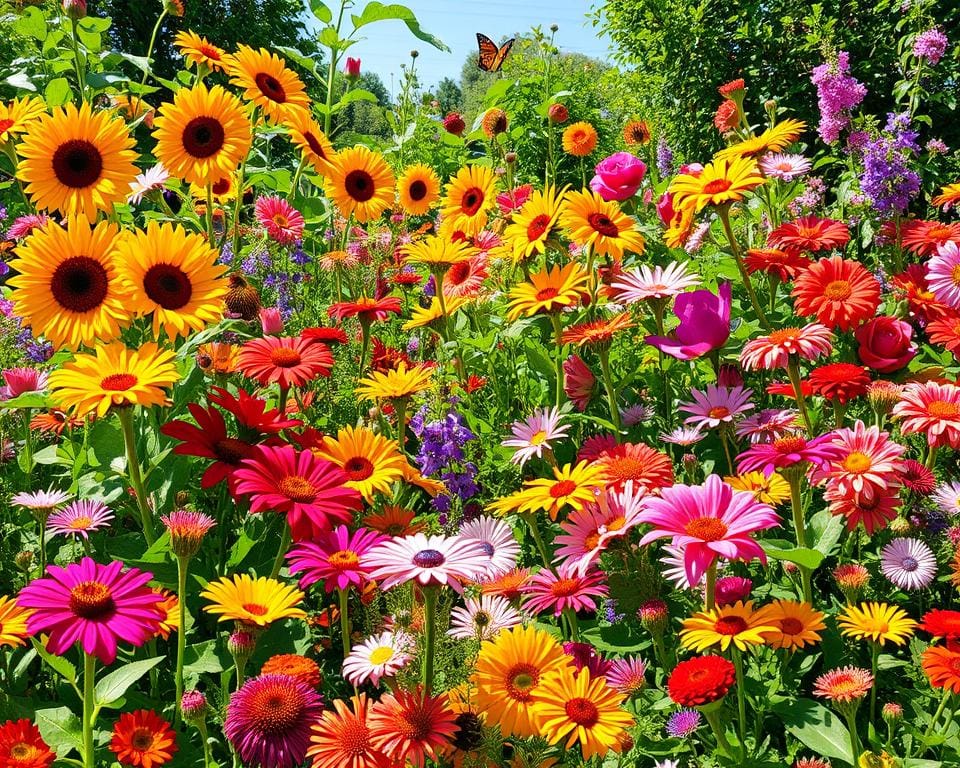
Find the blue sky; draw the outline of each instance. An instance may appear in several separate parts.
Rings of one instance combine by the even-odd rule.
[[[600,37],[585,17],[595,0],[405,0],[393,0],[403,3],[415,13],[422,28],[446,42],[452,53],[444,53],[413,37],[401,21],[382,21],[362,29],[365,39],[350,49],[350,55],[361,58],[363,69],[378,72],[389,91],[394,92],[399,86],[399,64],[409,62],[409,51],[415,47],[420,54],[416,64],[424,88],[432,86],[446,75],[458,80],[464,58],[476,50],[475,32],[482,32],[498,42],[504,36],[527,31],[538,23],[546,30],[553,22],[559,25],[556,41],[562,50],[581,53],[603,59],[607,57],[608,42]]]

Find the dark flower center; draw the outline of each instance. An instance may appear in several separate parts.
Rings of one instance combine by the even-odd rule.
[[[373,178],[366,170],[354,170],[347,174],[344,183],[345,189],[348,195],[357,202],[365,202],[369,200],[374,196],[375,190],[375,184]]]
[[[181,139],[185,151],[191,156],[198,159],[205,159],[215,154],[223,147],[225,139],[225,131],[220,121],[213,117],[200,116],[193,119],[184,128]]]
[[[99,180],[103,167],[103,160],[99,150],[94,144],[85,140],[75,139],[66,142],[59,146],[55,152],[52,160],[54,172],[57,178],[63,185],[76,189],[81,189],[91,186]]]
[[[116,606],[109,586],[97,581],[85,581],[77,584],[71,590],[69,600],[70,610],[76,615],[88,620],[96,620],[108,618],[114,614]]]
[[[479,188],[475,187],[467,190],[463,195],[461,201],[461,207],[462,213],[468,216],[475,216],[484,202],[484,196],[483,191]]]
[[[445,558],[441,552],[433,549],[426,549],[418,552],[412,559],[413,564],[420,568],[435,568],[444,564]]]
[[[715,630],[718,634],[730,636],[734,636],[740,634],[748,628],[746,621],[741,616],[725,616],[718,619],[715,625]]]
[[[279,103],[285,103],[287,99],[285,90],[279,81],[271,75],[262,72],[255,75],[255,81],[258,87],[265,97],[273,101]]]
[[[374,471],[374,465],[366,457],[352,457],[346,461],[343,468],[350,481],[361,481],[370,477]]]
[[[78,313],[84,313],[100,306],[108,294],[108,275],[103,265],[95,259],[85,256],[74,256],[63,261],[54,271],[50,284],[51,293],[58,304],[66,310]]]
[[[253,454],[253,446],[241,440],[227,437],[213,444],[212,448],[218,459],[223,462],[232,465],[239,465],[242,460],[249,457]]]
[[[162,308],[168,310],[177,310],[187,305],[190,301],[192,294],[192,284],[189,276],[179,267],[169,264],[156,264],[147,271],[143,279],[143,286],[147,295],[151,300]]]
[[[147,728],[136,728],[133,733],[130,740],[134,749],[141,752],[145,752],[151,749],[154,743],[154,737],[152,732]]]
[[[422,180],[418,179],[411,183],[408,189],[408,194],[411,199],[415,201],[423,200],[427,194],[427,184]]]
[[[588,221],[591,227],[600,234],[607,237],[617,237],[619,234],[619,229],[615,223],[606,215],[599,213],[591,213],[588,217]]]

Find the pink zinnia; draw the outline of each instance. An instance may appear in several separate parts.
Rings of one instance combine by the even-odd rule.
[[[568,563],[564,563],[558,569],[556,573],[546,568],[539,571],[520,589],[525,596],[524,608],[533,613],[538,613],[551,609],[555,616],[560,616],[565,609],[576,611],[584,610],[593,612],[597,609],[593,597],[604,597],[609,593],[605,583],[605,574],[596,568],[583,573]]]
[[[46,387],[48,374],[33,368],[22,367],[3,370],[2,374],[5,384],[0,390],[0,396],[4,399],[11,399],[23,394],[41,391]]]
[[[336,589],[345,590],[352,586],[362,588],[367,579],[366,555],[369,550],[387,539],[383,534],[360,527],[352,535],[346,526],[341,525],[315,542],[311,541],[302,542],[291,549],[287,555],[291,573],[305,572],[298,583],[302,589],[319,581],[323,582],[324,589],[328,594]]]
[[[900,474],[906,470],[906,465],[901,456],[906,451],[904,447],[890,440],[888,432],[881,432],[877,426],[866,427],[859,419],[852,429],[846,428],[836,430],[831,441],[835,454],[828,468],[820,472],[815,472],[812,477],[814,483],[825,479],[838,494],[869,502],[879,493],[888,493],[900,486]]]
[[[730,560],[738,559],[748,561],[756,557],[764,564],[767,556],[749,534],[779,525],[779,518],[772,508],[755,500],[753,493],[736,491],[716,475],[710,475],[704,484],[698,486],[676,485],[662,489],[660,497],[649,497],[645,503],[646,509],[640,516],[643,522],[653,525],[655,529],[641,538],[640,547],[660,538],[672,537],[672,544],[683,548],[684,565],[688,581],[697,585],[707,569],[720,557]]]
[[[585,411],[593,395],[596,383],[596,378],[584,361],[578,355],[571,355],[563,364],[564,381],[563,385],[565,394],[574,404],[579,411]]]
[[[395,539],[382,543],[367,553],[371,578],[380,582],[381,589],[386,590],[403,583],[413,581],[423,586],[432,585],[448,585],[458,592],[462,592],[462,582],[479,578],[487,571],[488,557],[481,544],[476,539],[456,537],[429,536],[419,533],[414,535]]]
[[[732,387],[720,387],[710,384],[705,391],[693,389],[690,393],[694,402],[682,403],[678,406],[678,410],[691,414],[683,423],[699,429],[715,428],[727,423],[731,423],[735,417],[755,407],[750,401],[754,390],[740,386]]]
[[[583,571],[598,560],[600,555],[612,541],[624,536],[641,523],[642,501],[646,494],[644,487],[635,487],[632,481],[627,481],[622,491],[607,490],[599,496],[596,503],[589,504],[581,510],[573,510],[560,527],[565,532],[555,538],[555,543],[561,545],[555,553],[557,558],[563,559],[564,563]]]
[[[801,435],[788,435],[768,443],[755,443],[737,457],[737,471],[741,474],[752,471],[761,471],[768,476],[777,470],[790,467],[806,461],[816,467],[825,468],[834,454],[830,441],[833,436],[831,432],[809,440]]]
[[[773,370],[787,367],[791,355],[796,355],[803,359],[812,360],[824,355],[828,355],[832,350],[833,334],[827,327],[819,323],[810,323],[801,328],[787,328],[776,330],[767,335],[747,342],[740,353],[740,363],[746,370]]]
[[[25,238],[29,235],[36,229],[42,229],[49,222],[49,217],[45,214],[30,214],[18,217],[7,231],[6,236],[8,240],[20,240]]]
[[[276,242],[285,245],[290,245],[302,238],[305,222],[302,214],[285,200],[277,196],[258,197],[255,203],[255,215],[258,223],[265,228],[269,237]]]
[[[630,304],[648,300],[671,298],[680,294],[688,288],[696,287],[700,282],[699,276],[687,272],[687,264],[672,262],[665,267],[643,265],[633,270],[616,274],[610,286],[611,297],[616,301]]]
[[[154,575],[134,569],[123,570],[123,564],[118,560],[102,566],[86,556],[81,562],[64,566],[48,565],[46,577],[34,580],[21,590],[17,598],[18,605],[35,610],[28,620],[28,629],[31,635],[44,634],[50,635],[45,648],[51,653],[58,656],[66,653],[74,643],[79,642],[84,652],[97,657],[106,666],[115,661],[119,640],[140,647],[155,636],[166,613],[159,606],[163,596],[146,586]]]
[[[945,384],[929,381],[907,385],[903,390],[900,401],[893,408],[892,417],[902,419],[900,427],[903,434],[925,433],[928,445],[937,446],[948,444],[953,448],[960,448],[960,387],[953,384]]]
[[[331,530],[334,524],[351,522],[352,512],[361,509],[362,497],[356,490],[346,487],[347,475],[333,463],[317,457],[309,450],[297,452],[291,445],[277,446],[260,446],[253,458],[245,459],[233,475],[237,494],[251,496],[251,513],[274,511],[286,514],[294,539],[298,541],[315,538]]]

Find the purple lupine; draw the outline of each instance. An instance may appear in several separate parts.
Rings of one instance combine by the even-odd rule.
[[[662,177],[670,176],[673,172],[673,165],[674,155],[665,138],[661,136],[658,140],[656,151],[656,163],[658,171]]]
[[[838,140],[841,132],[850,124],[850,112],[863,101],[867,92],[866,87],[849,74],[849,53],[840,50],[835,61],[827,62],[814,68],[811,75],[811,81],[817,87],[818,103],[821,117],[817,132],[825,143],[832,144]]]
[[[882,216],[900,215],[906,212],[910,202],[919,192],[921,184],[920,175],[909,166],[921,149],[917,143],[918,133],[911,129],[909,113],[897,114],[890,113],[883,131],[863,147],[863,172],[860,178],[860,188],[869,199],[873,208]]]

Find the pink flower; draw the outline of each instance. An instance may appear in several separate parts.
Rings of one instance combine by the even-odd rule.
[[[282,336],[284,327],[282,315],[279,308],[274,307],[268,308],[265,307],[260,310],[259,315],[261,323],[262,332],[266,335]]]
[[[583,360],[578,355],[572,355],[563,363],[564,381],[564,391],[568,399],[572,401],[579,411],[585,411],[593,395],[596,383],[596,378]]]
[[[641,657],[628,657],[612,660],[604,675],[608,686],[625,695],[632,695],[642,690],[646,684],[645,675],[647,664]]]
[[[633,481],[627,481],[622,491],[607,490],[599,496],[596,503],[589,504],[581,510],[573,510],[559,526],[564,533],[555,538],[555,544],[560,545],[555,554],[564,563],[582,572],[598,561],[601,554],[611,542],[626,535],[641,523],[642,500],[646,493],[643,487],[635,487]]]
[[[737,471],[741,474],[752,471],[761,471],[768,476],[778,469],[783,469],[802,463],[808,463],[820,468],[826,467],[835,453],[830,443],[832,432],[809,440],[800,435],[789,435],[776,439],[771,442],[755,443],[737,457]]]
[[[960,279],[958,279],[958,268],[960,268],[960,246],[954,242],[947,242],[938,247],[938,252],[928,262],[926,275],[929,288],[938,301],[954,309],[960,309]],[[14,237],[8,232],[8,237]]]
[[[524,607],[535,614],[552,608],[554,616],[560,616],[565,609],[592,611],[596,611],[596,605],[592,597],[604,597],[609,593],[604,583],[605,575],[602,571],[595,569],[582,574],[569,564],[562,564],[555,573],[544,567],[520,589],[525,596]]]
[[[906,471],[906,465],[901,456],[906,451],[904,447],[890,440],[887,432],[881,432],[877,426],[866,427],[859,419],[853,429],[845,428],[835,430],[831,443],[836,453],[827,469],[813,473],[812,480],[816,482],[826,479],[831,488],[841,495],[869,502],[879,493],[888,494],[900,487],[900,474]]]
[[[678,410],[691,414],[683,423],[699,429],[715,428],[727,423],[731,423],[735,417],[755,407],[749,400],[753,394],[753,389],[739,387],[720,387],[710,384],[705,391],[691,390],[693,402],[679,404]]]
[[[752,443],[764,442],[768,443],[794,432],[797,428],[798,413],[794,410],[784,409],[764,409],[759,413],[748,416],[741,420],[735,428],[735,435],[742,438],[746,437]]]
[[[361,73],[361,59],[357,58],[347,57],[345,65],[345,73],[349,78],[354,79],[359,78]]]
[[[679,262],[672,262],[665,267],[643,265],[633,270],[616,274],[610,286],[612,297],[616,301],[630,304],[648,300],[665,299],[679,295],[688,288],[697,286],[700,281],[698,276],[687,271],[687,265]]]
[[[291,573],[305,572],[299,582],[299,587],[304,588],[319,581],[323,582],[324,590],[329,593],[336,589],[345,590],[353,586],[362,588],[367,579],[367,552],[388,538],[381,533],[359,527],[352,535],[346,526],[341,525],[315,542],[311,541],[302,542],[292,548],[287,555]]]
[[[639,158],[628,152],[618,152],[602,160],[595,168],[595,175],[589,184],[590,188],[597,193],[606,201],[624,201],[634,196],[639,188],[645,176],[646,166]]]
[[[381,589],[387,590],[397,585],[413,581],[423,586],[432,585],[448,585],[458,592],[462,591],[462,581],[474,580],[486,572],[489,560],[480,542],[473,538],[415,535],[383,542],[368,553],[368,562],[371,578],[380,582]]]
[[[48,565],[46,577],[36,579],[23,588],[17,597],[17,604],[34,611],[28,619],[28,630],[32,635],[45,634],[50,635],[45,648],[54,655],[63,655],[78,641],[86,654],[94,655],[106,666],[115,660],[119,641],[139,647],[155,636],[166,613],[158,607],[163,597],[145,585],[154,577],[151,573],[133,569],[123,570],[123,564],[118,560],[102,566],[86,556],[81,562],[64,566]]]
[[[791,354],[807,360],[812,360],[824,355],[828,355],[832,350],[833,334],[827,327],[819,323],[811,323],[801,328],[787,328],[776,330],[767,335],[747,342],[740,353],[740,363],[746,370],[770,370],[787,367]]]
[[[779,518],[772,508],[755,500],[753,493],[736,491],[716,475],[710,475],[704,484],[699,486],[675,485],[662,489],[660,497],[647,497],[641,520],[654,526],[654,530],[646,534],[639,543],[641,547],[660,538],[671,537],[673,545],[682,548],[686,577],[691,584],[698,584],[707,570],[719,557],[749,561],[755,557],[766,564],[766,554],[749,534],[779,525]]]
[[[908,323],[891,316],[881,316],[872,319],[855,330],[855,337],[859,345],[858,356],[865,365],[881,373],[888,373],[904,368],[917,353],[917,345],[912,342],[913,327]]]
[[[41,229],[45,227],[49,220],[47,214],[30,214],[18,217],[7,231],[6,235],[7,239],[14,240],[22,240],[32,233],[36,229]]]
[[[496,200],[500,210],[504,216],[508,216],[523,206],[528,201],[532,194],[534,188],[529,184],[523,184],[511,190],[498,194]]]
[[[343,675],[352,685],[359,685],[368,680],[374,685],[378,685],[381,679],[385,677],[393,678],[412,658],[409,652],[415,648],[414,638],[403,631],[393,632],[386,631],[368,638],[360,644],[354,646],[342,665]]]
[[[751,579],[738,576],[728,576],[717,579],[715,586],[715,596],[717,605],[731,605],[739,601],[745,601],[749,596],[753,587],[753,583]]]
[[[925,432],[928,445],[937,446],[948,444],[953,448],[960,448],[960,387],[953,384],[943,384],[930,382],[908,384],[903,390],[900,401],[893,407],[892,416],[901,420],[901,431],[904,435]]]
[[[674,312],[680,321],[672,336],[647,336],[644,341],[665,353],[680,360],[692,360],[723,346],[729,337],[730,330],[731,284],[725,281],[719,287],[718,296],[707,290],[699,290],[677,296],[674,305]]]
[[[75,501],[50,516],[46,522],[48,533],[55,535],[71,535],[88,539],[89,532],[95,531],[109,524],[114,518],[112,511],[102,501],[85,499]]]
[[[13,399],[23,394],[42,391],[46,386],[48,374],[32,368],[21,367],[3,370],[2,375],[6,385],[0,389],[0,399]]]
[[[487,557],[487,564],[482,579],[494,579],[514,569],[520,553],[520,548],[511,526],[501,519],[482,515],[477,518],[464,523],[461,527],[458,534],[461,539],[472,539],[478,542]]]
[[[657,215],[664,227],[669,227],[674,219],[676,212],[673,205],[673,194],[669,192],[664,192],[659,196],[656,206]]]
[[[255,203],[255,216],[259,224],[266,229],[268,236],[276,242],[285,245],[293,244],[302,238],[305,222],[303,216],[285,200],[277,196],[259,197]]]
[[[552,452],[552,447],[550,441],[562,439],[570,427],[562,422],[562,416],[557,408],[537,409],[527,420],[514,422],[511,426],[512,437],[501,442],[501,446],[515,449],[510,462],[522,466],[532,457],[543,458],[544,452]]]

